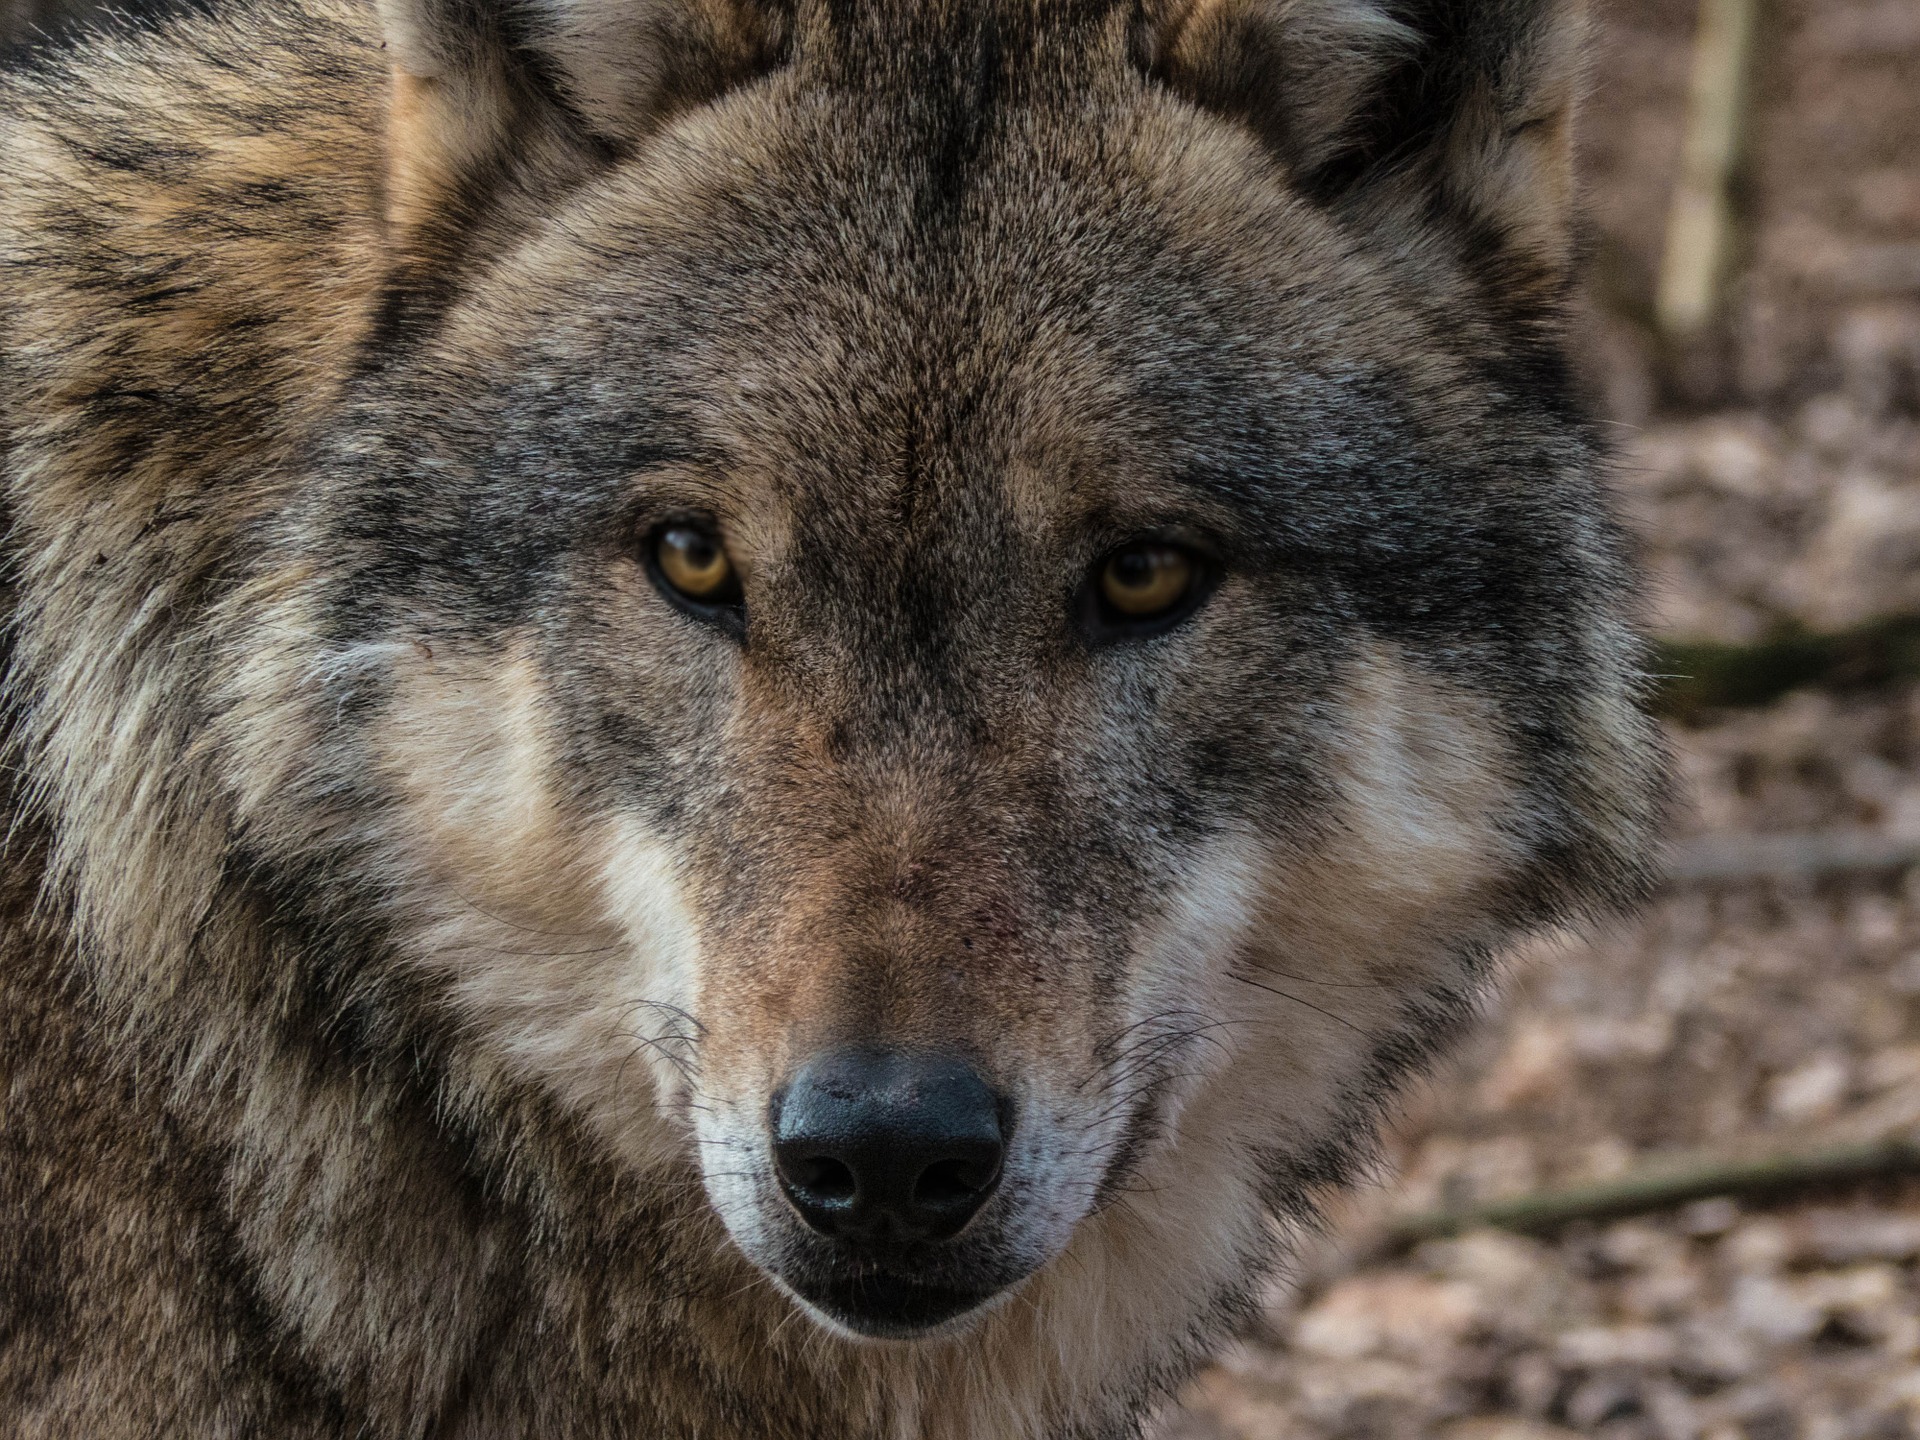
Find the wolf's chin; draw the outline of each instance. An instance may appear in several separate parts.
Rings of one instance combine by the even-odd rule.
[[[966,1334],[1021,1287],[1023,1279],[983,1293],[922,1284],[899,1277],[871,1276],[849,1281],[830,1281],[803,1289],[776,1275],[776,1282],[813,1322],[837,1337],[864,1344],[908,1344],[958,1338]]]

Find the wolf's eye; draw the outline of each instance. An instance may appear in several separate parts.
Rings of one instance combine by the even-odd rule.
[[[688,598],[710,603],[724,603],[738,587],[731,563],[724,550],[712,536],[689,526],[672,526],[661,531],[655,543],[655,558],[662,575],[673,588]]]
[[[1096,566],[1083,593],[1082,618],[1090,638],[1098,642],[1145,636],[1169,628],[1196,610],[1209,592],[1211,568],[1204,558],[1183,545],[1168,541],[1139,540],[1111,552]]]
[[[650,567],[661,590],[684,609],[703,618],[736,620],[742,596],[739,578],[721,542],[708,530],[694,523],[675,522],[657,529],[649,541]]]
[[[1159,615],[1185,598],[1195,579],[1195,567],[1189,554],[1170,546],[1134,545],[1113,554],[1101,568],[1099,582],[1103,599],[1121,614],[1136,620]]]

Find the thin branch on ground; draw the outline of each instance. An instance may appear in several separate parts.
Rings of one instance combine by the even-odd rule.
[[[1753,1158],[1705,1157],[1658,1166],[1611,1181],[1477,1205],[1412,1214],[1390,1222],[1381,1239],[1382,1248],[1391,1251],[1480,1228],[1496,1228],[1527,1234],[1549,1234],[1579,1221],[1602,1222],[1666,1210],[1708,1198],[1775,1199],[1804,1191],[1920,1173],[1920,1140],[1891,1138],[1863,1144]]]
[[[1920,615],[1892,615],[1842,631],[1822,633],[1789,627],[1756,644],[1736,644],[1668,638],[1656,642],[1654,666],[1659,685],[1653,704],[1660,713],[1685,722],[1698,722],[1719,709],[1761,707],[1798,688],[1857,689],[1920,679]]]
[[[1920,838],[1898,836],[1865,829],[1851,829],[1771,834],[1710,834],[1675,843],[1669,848],[1664,873],[1669,885],[1742,883],[1767,880],[1812,881],[1859,875],[1892,874],[1920,864]]]

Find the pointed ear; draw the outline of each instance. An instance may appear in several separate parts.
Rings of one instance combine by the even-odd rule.
[[[388,127],[390,218],[404,230],[425,222],[457,196],[517,169],[564,172],[634,144],[676,111],[711,99],[774,63],[785,41],[777,14],[751,0],[375,0],[394,69]]]
[[[1585,21],[1583,0],[1167,0],[1144,21],[1143,58],[1152,72],[1193,103],[1243,119],[1284,160],[1307,193],[1368,223],[1456,223],[1476,242],[1490,237],[1504,253],[1543,280],[1564,280],[1572,246],[1572,123],[1580,89]]]

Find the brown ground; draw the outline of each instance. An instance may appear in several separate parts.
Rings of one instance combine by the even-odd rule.
[[[1676,1152],[1801,1150],[1920,1131],[1920,872],[1823,881],[1674,884],[1639,921],[1520,957],[1506,999],[1474,1049],[1414,1102],[1395,1141],[1396,1175],[1351,1205],[1296,1287],[1276,1287],[1262,1327],[1194,1386],[1164,1440],[1546,1439],[1576,1434],[1619,1440],[1893,1440],[1920,1435],[1920,1182],[1887,1182],[1764,1206],[1718,1199],[1642,1219],[1578,1226],[1544,1242],[1487,1230],[1383,1259],[1375,1242],[1385,1216],[1612,1177]],[[1621,429],[1621,485],[1646,537],[1662,630],[1742,642],[1792,622],[1826,629],[1920,606],[1920,0],[1776,0],[1765,23],[1741,268],[1723,324],[1683,356],[1663,356],[1646,329],[1678,145],[1694,5],[1676,0],[1600,0],[1596,96],[1585,140],[1594,261],[1584,343],[1598,395]],[[1687,793],[1680,837],[1857,828],[1920,839],[1920,689],[1840,696],[1809,693],[1674,733]]]

